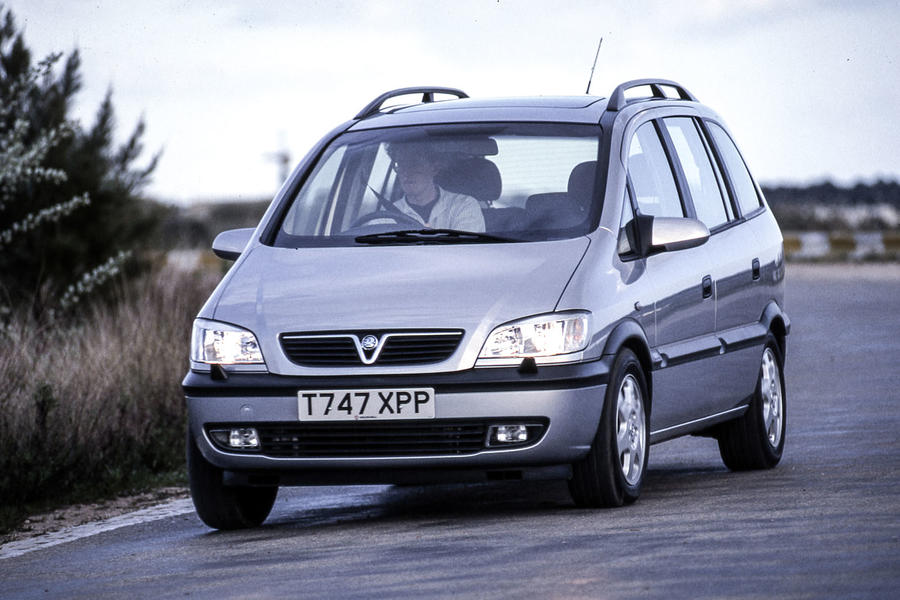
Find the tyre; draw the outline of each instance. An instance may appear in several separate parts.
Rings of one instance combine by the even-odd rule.
[[[648,420],[648,395],[646,381],[642,366],[634,353],[624,348],[615,359],[604,401],[604,405],[598,429],[587,456],[573,465],[573,475],[569,482],[571,496],[577,505],[583,507],[617,507],[634,502],[638,498],[646,469],[649,451]]]
[[[728,468],[735,471],[773,468],[780,460],[784,449],[786,418],[786,400],[783,373],[783,358],[774,337],[769,334],[761,356],[760,370],[756,387],[747,411],[739,418],[721,425],[716,436],[723,461]]]
[[[274,503],[278,487],[248,487],[226,486],[223,482],[223,470],[211,464],[203,457],[189,430],[187,436],[187,463],[191,495],[197,514],[205,524],[214,529],[228,530],[246,528],[259,526],[269,514]]]

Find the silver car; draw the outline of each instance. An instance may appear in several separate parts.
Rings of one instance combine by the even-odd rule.
[[[724,463],[731,469],[770,469],[781,459],[785,429],[784,357],[790,324],[783,307],[784,255],[780,230],[721,118],[676,82],[638,79],[621,85],[607,99],[596,96],[474,99],[452,88],[405,88],[383,94],[322,139],[298,165],[255,229],[225,231],[212,244],[218,256],[236,261],[194,321],[189,372],[183,382],[189,414],[187,453],[191,491],[198,514],[209,527],[224,529],[257,526],[268,516],[280,485],[566,479],[577,506],[616,507],[637,500],[647,469],[649,445],[690,433],[716,437]],[[421,103],[385,106],[413,94]]]

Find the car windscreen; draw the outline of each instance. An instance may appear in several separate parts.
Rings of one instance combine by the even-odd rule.
[[[493,123],[388,128],[344,133],[330,143],[280,213],[273,245],[283,247],[331,246],[335,245],[485,243],[562,239],[586,234],[598,219],[601,201],[595,191],[601,130],[598,126],[553,124]]]

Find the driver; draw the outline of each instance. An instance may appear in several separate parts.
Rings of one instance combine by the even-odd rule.
[[[419,222],[426,228],[437,229],[450,229],[475,232],[484,232],[486,227],[479,202],[471,196],[444,190],[433,181],[441,167],[440,162],[428,143],[394,143],[388,149],[388,154],[394,162],[394,168],[404,196],[394,204],[397,209]]]

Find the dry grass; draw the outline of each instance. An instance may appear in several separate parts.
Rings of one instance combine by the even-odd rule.
[[[14,318],[0,334],[0,514],[0,531],[28,505],[66,496],[71,498],[96,496],[119,491],[182,467],[185,412],[180,383],[187,366],[191,320],[213,287],[218,275],[162,270],[121,288],[114,302],[97,303],[77,320],[45,326],[24,315]]]

